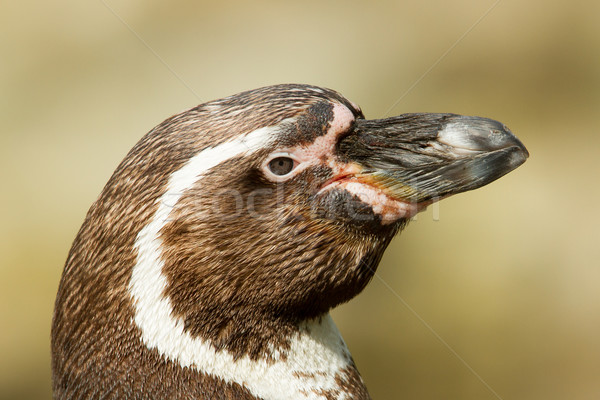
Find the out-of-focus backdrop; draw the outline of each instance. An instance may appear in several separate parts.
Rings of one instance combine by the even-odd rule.
[[[568,2],[530,1],[365,1],[285,2],[277,1],[185,2],[36,0],[27,2],[4,2],[0,7],[0,166],[2,194],[0,198],[0,398],[5,399],[45,399],[51,397],[49,339],[54,297],[67,253],[87,210],[121,159],[141,136],[165,118],[198,103],[269,84],[289,82],[308,83],[334,88],[363,107],[367,119],[421,111],[487,116],[505,122],[527,146],[532,156],[522,167],[485,188],[451,198],[423,213],[392,243],[372,284],[356,299],[333,312],[374,399],[600,399],[600,133],[600,2],[573,0]]]

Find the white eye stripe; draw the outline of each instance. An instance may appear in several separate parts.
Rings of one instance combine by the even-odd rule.
[[[324,395],[318,394],[340,389],[336,378],[352,365],[348,350],[329,315],[303,323],[298,333],[291,336],[289,349],[273,349],[272,359],[264,358],[256,360],[247,355],[239,357],[225,350],[218,349],[210,342],[192,335],[184,329],[185,322],[174,314],[171,299],[166,295],[167,279],[163,272],[163,244],[160,233],[169,219],[169,215],[183,194],[189,189],[211,169],[232,158],[255,153],[268,145],[277,131],[277,127],[266,127],[201,151],[170,176],[165,193],[157,200],[158,207],[148,224],[138,233],[134,246],[137,251],[136,263],[133,268],[128,288],[134,307],[134,322],[141,332],[141,341],[150,349],[155,349],[162,356],[180,365],[212,375],[230,383],[235,382],[245,387],[256,397],[272,400],[285,398],[304,399],[322,399]]]

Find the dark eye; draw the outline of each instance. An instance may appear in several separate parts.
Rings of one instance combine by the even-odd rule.
[[[294,167],[294,162],[291,158],[285,157],[277,157],[270,161],[268,165],[270,170],[274,175],[281,176],[285,175],[292,171]]]

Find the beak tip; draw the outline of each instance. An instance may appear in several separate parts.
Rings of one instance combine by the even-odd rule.
[[[513,134],[509,128],[502,124],[502,132],[506,137],[505,141],[506,143],[517,147],[520,154],[523,158],[523,163],[530,155],[527,149],[521,141]]]
[[[476,152],[490,152],[498,150],[508,149],[514,147],[518,157],[523,160],[519,165],[529,157],[529,153],[523,144],[510,130],[506,125],[494,120],[486,118],[465,116],[457,116],[454,120],[446,125],[443,129],[439,131],[437,140],[449,146],[458,154]]]
[[[505,136],[504,143],[505,147],[512,148],[510,163],[511,170],[515,169],[524,163],[529,158],[530,154],[526,147],[524,145],[507,127],[503,125],[503,132]]]
[[[512,151],[511,157],[511,161],[510,163],[512,167],[512,169],[516,169],[519,166],[523,164],[527,160],[529,156],[529,152],[527,150],[523,145],[519,143],[521,145],[519,146],[514,146],[514,151]]]
[[[520,152],[524,158],[524,162],[528,157],[529,159],[530,154],[526,147],[517,139],[517,140],[519,144],[519,148]]]

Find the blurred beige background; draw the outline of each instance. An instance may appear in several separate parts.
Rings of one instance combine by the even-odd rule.
[[[375,399],[600,399],[600,217],[598,212],[600,140],[598,129],[600,105],[600,3],[591,1],[440,1],[218,2],[60,1],[3,2],[0,8],[0,157],[2,180],[0,244],[0,397],[4,399],[44,399],[50,397],[49,329],[55,293],[66,255],[86,212],[121,159],[143,134],[172,114],[207,100],[270,84],[288,82],[309,83],[334,88],[361,105],[368,119],[416,111],[447,112],[491,117],[507,124],[527,145],[532,157],[519,169],[487,187],[451,198],[422,214],[391,245],[372,284],[357,298],[333,314]]]

